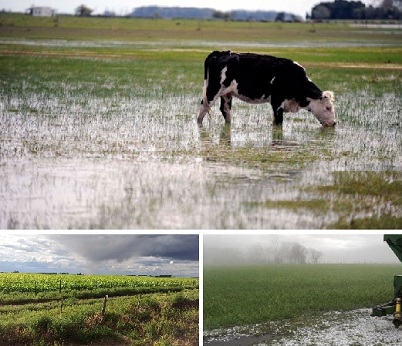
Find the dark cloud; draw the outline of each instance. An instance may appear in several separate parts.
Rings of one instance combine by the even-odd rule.
[[[198,261],[199,257],[198,235],[50,235],[49,238],[62,244],[66,250],[81,256],[86,259],[93,262],[99,261],[114,260],[119,262],[136,257],[148,257],[146,256],[166,258],[170,260],[189,261]]]

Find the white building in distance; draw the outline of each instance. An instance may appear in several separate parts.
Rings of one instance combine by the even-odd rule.
[[[31,15],[34,16],[53,16],[55,11],[51,8],[49,7],[32,7],[28,9],[26,13]]]

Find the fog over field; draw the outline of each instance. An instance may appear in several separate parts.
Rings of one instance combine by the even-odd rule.
[[[312,249],[318,254],[317,263],[400,263],[392,251],[384,241],[382,234],[364,235],[349,235],[343,234],[331,235],[287,234],[285,235],[204,235],[204,263],[208,265],[254,263],[272,262],[277,263],[312,263],[313,259],[311,253]],[[296,258],[287,258],[283,252],[291,252],[293,249],[303,253],[301,261]]]

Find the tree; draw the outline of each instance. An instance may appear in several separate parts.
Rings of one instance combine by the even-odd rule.
[[[323,253],[319,251],[312,248],[309,248],[308,251],[310,255],[312,263],[315,264],[317,264],[319,260],[323,255]]]
[[[306,263],[307,251],[307,249],[302,245],[298,243],[294,243],[291,248],[290,254],[290,258],[289,258],[291,263],[304,264]]]
[[[321,4],[313,8],[312,13],[312,18],[320,20],[329,19],[331,15],[331,12],[329,8],[325,5]]]
[[[402,18],[402,0],[373,0],[371,5],[367,7],[365,5],[362,1],[356,1],[336,0],[333,2],[322,2],[313,7],[311,18],[320,20],[329,19],[398,19]]]
[[[225,12],[216,10],[215,9],[212,15],[213,18],[220,19],[224,19],[226,21],[230,19],[231,15],[229,12]]]
[[[82,16],[87,17],[92,15],[93,10],[88,7],[85,5],[80,5],[80,6],[76,8],[75,12],[77,16]]]
[[[275,19],[275,22],[285,22],[285,12],[278,12]]]
[[[402,14],[402,0],[384,0],[381,3],[379,7],[381,13],[381,17],[385,19],[400,19]]]

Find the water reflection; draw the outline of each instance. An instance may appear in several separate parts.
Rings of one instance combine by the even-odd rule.
[[[218,146],[222,149],[239,148],[246,147],[269,148],[272,150],[279,150],[298,146],[300,145],[299,141],[288,136],[284,135],[284,130],[282,126],[271,126],[271,130],[261,127],[258,131],[254,130],[253,132],[255,135],[252,142],[243,140],[244,136],[250,135],[251,130],[235,127],[230,124],[222,124],[221,126],[210,128],[202,126],[198,126],[200,142],[204,149],[210,148],[214,146]],[[321,128],[319,134],[323,135],[324,132]]]
[[[224,125],[218,116],[199,128],[194,121],[192,104],[175,97],[167,98],[164,103],[153,101],[141,112],[136,111],[135,104],[144,104],[126,99],[93,99],[88,106],[82,106],[85,112],[72,112],[66,101],[58,100],[63,107],[49,110],[54,117],[38,117],[39,112],[27,113],[6,111],[14,107],[5,103],[6,116],[0,122],[1,157],[0,176],[0,228],[198,228],[321,228],[337,219],[337,213],[331,210],[319,217],[308,209],[265,207],[265,201],[304,201],[312,198],[305,189],[331,183],[331,172],[339,170],[402,170],[402,157],[401,126],[389,126],[400,122],[401,100],[393,94],[381,97],[346,94],[339,97],[339,113],[342,120],[336,128],[322,128],[307,114],[301,113],[285,121],[283,127],[273,127],[269,116],[253,108],[238,108],[233,125]],[[43,97],[27,95],[25,102],[46,106],[48,101]],[[103,114],[102,109],[113,104],[124,104],[127,110]],[[193,105],[198,103],[198,95],[194,95]]]
[[[219,128],[221,128],[218,139],[214,140],[213,136],[213,132],[208,129],[202,125],[198,127],[199,131],[199,135],[201,144],[205,147],[218,144],[223,147],[230,148],[232,143],[231,134],[232,128],[230,124],[224,124]]]

